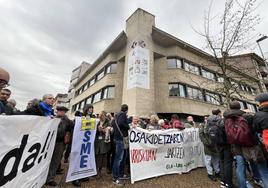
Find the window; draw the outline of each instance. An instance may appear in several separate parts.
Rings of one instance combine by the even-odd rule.
[[[171,58],[166,60],[168,61],[167,62],[168,68],[182,68],[182,60],[181,59]]]
[[[169,96],[180,96],[179,93],[179,91],[178,84],[169,84]]]
[[[239,101],[238,99],[238,101],[240,104],[241,110],[247,109],[246,108],[246,103],[243,101]]]
[[[86,84],[88,83],[84,84],[83,89],[84,87],[84,91],[88,88],[88,84]]]
[[[252,112],[256,112],[256,108],[255,105],[248,103],[247,104],[248,109]]]
[[[91,96],[85,99],[85,104],[91,104],[92,102],[92,97]]]
[[[97,81],[104,77],[104,70],[101,71],[101,72],[97,74]]]
[[[86,102],[84,100],[79,103],[81,103],[80,108],[81,109],[83,109],[85,104],[84,102]]]
[[[182,97],[186,97],[186,86],[179,84],[179,89],[181,98]]]
[[[93,103],[99,102],[101,99],[101,91],[100,91],[96,93],[95,94],[93,97]]]
[[[78,104],[76,104],[72,106],[72,110],[73,112],[76,111],[77,105]]]
[[[224,81],[224,78],[218,75],[217,77],[217,81],[221,83],[225,82]]]
[[[186,96],[185,87],[184,85],[180,84],[169,84],[169,96],[177,96],[184,97]]]
[[[187,91],[188,97],[192,99],[203,100],[203,96],[202,92],[198,89],[193,88],[191,87],[187,87]]]
[[[256,95],[256,89],[251,87],[251,91],[252,95]]]
[[[113,63],[109,65],[106,67],[106,73],[116,73],[117,69],[117,64],[115,63]]]
[[[198,66],[193,65],[186,62],[185,61],[184,66],[185,70],[195,74],[200,75],[199,68]]]
[[[214,80],[215,82],[216,78],[215,74],[206,70],[202,69],[202,76],[211,80]]]
[[[220,105],[220,96],[218,94],[214,94],[209,92],[206,92],[205,97],[207,102],[214,104]]]
[[[89,86],[92,86],[95,82],[95,78],[92,78],[89,82]]]
[[[108,87],[103,90],[103,99],[110,98],[114,98],[115,94],[115,87],[114,86],[112,87]]]

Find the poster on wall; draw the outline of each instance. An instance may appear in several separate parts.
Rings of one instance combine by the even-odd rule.
[[[129,52],[128,57],[128,72],[127,89],[129,89],[137,87],[146,89],[150,89],[150,84],[149,65],[149,50],[145,48],[145,44],[142,40],[138,42],[134,42],[132,46],[132,50]]]

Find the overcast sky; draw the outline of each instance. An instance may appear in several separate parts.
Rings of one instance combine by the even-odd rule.
[[[17,101],[19,109],[25,109],[28,100],[35,98],[41,98],[43,94],[50,93],[54,94],[67,92],[72,70],[76,67],[80,65],[82,61],[93,63],[104,50],[122,30],[125,30],[125,21],[137,8],[141,8],[155,15],[156,23],[157,27],[191,44],[204,50],[204,41],[191,27],[202,30],[204,12],[210,4],[210,0],[111,0],[19,0],[0,0],[0,66],[7,70],[11,74],[10,88],[12,91],[12,97]],[[260,5],[256,12],[262,18],[262,22],[256,27],[256,35],[261,34],[268,35],[268,19],[265,15],[268,5],[268,0],[259,1]],[[213,10],[217,15],[223,9],[222,4],[216,0],[213,4]],[[268,56],[268,39],[261,42],[261,46],[267,59]],[[257,46],[253,45],[248,51],[260,54]]]

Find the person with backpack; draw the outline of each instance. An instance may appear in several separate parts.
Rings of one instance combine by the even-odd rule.
[[[253,127],[255,132],[260,134],[261,135],[263,140],[263,144],[265,145],[266,151],[266,155],[267,157],[268,145],[268,92],[267,92],[257,95],[255,100],[258,102],[259,102],[259,111],[255,113],[253,120]],[[267,161],[266,161],[261,164],[257,164],[257,168],[262,180],[265,187],[268,187],[268,176]]]
[[[208,130],[207,125],[208,127],[207,120],[208,116],[205,116],[205,122],[200,124],[199,135],[202,142],[204,146],[205,160],[205,165],[207,170],[208,176],[208,178],[212,180],[213,181],[217,181],[217,177],[221,176],[220,175],[219,158],[219,157],[216,150],[215,145],[210,138],[208,132]],[[215,174],[213,172],[214,170]]]
[[[220,175],[221,179],[220,186],[222,188],[231,188],[233,187],[232,178],[232,169],[233,157],[231,152],[231,148],[230,144],[227,143],[226,135],[224,127],[224,121],[221,115],[221,111],[218,109],[212,111],[212,115],[208,117],[207,124],[208,124],[207,129],[209,136],[211,140],[215,145],[215,147],[220,159]]]
[[[224,124],[228,143],[231,144],[233,155],[234,153],[236,164],[236,176],[238,181],[239,187],[240,188],[252,187],[252,185],[247,181],[246,174],[246,159],[244,158],[243,151],[245,147],[251,147],[258,144],[254,136],[252,130],[248,122],[245,118],[245,117],[250,118],[249,116],[245,116],[246,114],[245,112],[240,110],[240,103],[236,101],[234,101],[229,104],[230,109],[225,112],[224,113]]]

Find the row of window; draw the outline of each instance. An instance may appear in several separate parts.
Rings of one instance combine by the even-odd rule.
[[[103,88],[97,92],[91,95],[79,102],[72,106],[72,112],[82,109],[83,109],[84,105],[89,104],[93,104],[97,102],[98,102],[103,99],[107,99],[114,98],[115,96],[115,86],[109,86],[104,88]]]
[[[104,67],[95,75],[91,78],[75,92],[75,96],[78,96],[79,95],[84,91],[90,87],[96,82],[102,78],[107,74],[112,73],[116,73],[117,67],[117,63],[111,63],[109,64]]]
[[[175,96],[193,99],[202,101],[207,102],[213,104],[219,105],[224,104],[225,98],[225,97],[215,93],[205,90],[201,90],[197,88],[183,84],[179,83],[170,83],[169,86],[169,96]],[[242,109],[249,109],[254,112],[257,110],[256,105],[242,101],[239,101]]]
[[[211,80],[219,82],[224,82],[224,78],[220,76],[220,75],[203,68],[199,67],[201,66],[194,65],[188,62],[187,61],[187,60],[176,58],[168,58],[167,60],[167,64],[168,68],[173,69],[178,68],[183,69],[194,74],[199,75]],[[240,89],[243,91],[247,92],[254,95],[256,94],[256,89],[249,86],[245,84],[240,84],[236,83],[233,81],[238,87]]]

